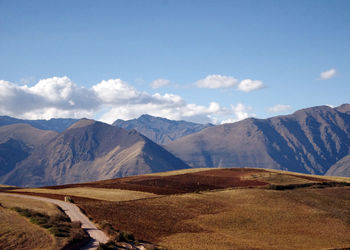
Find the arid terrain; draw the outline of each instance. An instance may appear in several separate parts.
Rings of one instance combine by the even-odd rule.
[[[70,221],[63,210],[58,208],[55,204],[46,201],[40,200],[43,197],[33,197],[34,199],[30,197],[24,197],[13,194],[9,194],[0,193],[0,200],[1,204],[0,209],[0,249],[73,249],[82,245],[86,245],[89,241],[89,239],[84,231],[80,227],[79,223]]]
[[[32,189],[18,189],[10,191],[61,199],[68,194],[80,208],[110,235],[115,231],[127,232],[140,241],[146,241],[168,249],[312,249],[345,248],[350,246],[350,178],[343,178],[306,175],[282,171],[273,171],[262,169],[192,169],[94,182]]]

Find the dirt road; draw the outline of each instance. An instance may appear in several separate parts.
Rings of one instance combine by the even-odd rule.
[[[59,200],[42,197],[17,194],[0,193],[0,195],[7,195],[11,196],[27,198],[49,202],[55,204],[64,210],[64,211],[69,217],[73,221],[80,221],[83,229],[85,229],[92,239],[89,244],[82,249],[97,249],[100,243],[106,243],[109,239],[105,233],[97,228],[94,223],[89,220],[88,217],[83,214],[77,206],[71,203],[66,202]]]

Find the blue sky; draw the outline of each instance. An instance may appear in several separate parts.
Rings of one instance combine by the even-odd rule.
[[[232,1],[92,1],[34,1],[0,0],[0,114],[31,119],[58,117],[89,117],[109,122],[119,118],[128,119],[137,117],[143,113],[170,118],[202,122],[229,122],[252,116],[261,118],[290,113],[298,109],[318,105],[338,105],[349,102],[350,56],[350,1]]]

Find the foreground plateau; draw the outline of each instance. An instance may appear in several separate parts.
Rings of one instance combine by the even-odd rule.
[[[191,169],[121,178],[94,182],[38,188],[27,188],[3,187],[2,191],[48,197],[61,200],[68,195],[99,227],[107,233],[112,241],[102,246],[107,249],[113,245],[135,246],[142,244],[152,249],[244,249],[248,248],[261,249],[323,249],[346,248],[350,246],[350,178],[299,174],[290,172],[262,169],[239,168],[235,169]]]

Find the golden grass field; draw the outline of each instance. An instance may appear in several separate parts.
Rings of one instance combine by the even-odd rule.
[[[65,243],[62,241],[57,241],[55,237],[46,230],[29,222],[29,220],[8,208],[17,207],[32,209],[36,211],[50,215],[56,215],[61,213],[57,207],[51,204],[30,199],[6,196],[0,196],[0,202],[2,206],[0,209],[0,249],[58,249]]]
[[[57,207],[56,205],[47,202],[30,199],[21,198],[17,197],[5,196],[0,196],[0,202],[4,207],[8,208],[17,207],[31,209],[36,211],[42,213],[49,215],[49,216],[58,215],[62,213]]]
[[[158,195],[150,193],[135,191],[130,190],[112,189],[101,188],[81,187],[75,188],[53,189],[38,188],[24,189],[20,189],[16,191],[24,192],[45,193],[54,194],[74,196],[96,199],[100,200],[115,201],[124,201],[140,199],[148,198],[157,197]]]
[[[50,195],[62,198],[62,194],[74,196],[75,203],[83,209],[97,224],[104,225],[109,224],[117,230],[133,233],[137,239],[152,242],[168,249],[291,249],[319,249],[346,248],[350,247],[350,187],[342,184],[332,186],[312,185],[317,183],[332,182],[350,182],[350,178],[343,178],[300,174],[283,171],[269,170],[241,169],[224,172],[216,171],[211,172],[206,169],[193,169],[146,175],[136,178],[126,178],[123,182],[114,181],[90,183],[51,188],[17,189],[21,192],[33,192],[43,195]],[[172,189],[177,185],[177,181],[186,187],[192,187],[195,179],[195,186],[199,185],[198,180],[204,180],[207,175],[211,178],[209,183],[217,184],[224,180],[222,173],[230,175],[243,181],[252,180],[253,186],[241,186],[241,182],[236,180],[227,188],[217,188],[182,192],[165,195],[154,195],[151,191],[160,192],[153,186],[162,183],[161,189]],[[272,190],[270,185],[292,186],[291,190]],[[138,190],[149,190],[149,192],[115,189],[114,184],[118,187],[123,187],[120,183],[124,184],[125,188],[134,187]],[[255,184],[260,182],[265,185]]]
[[[305,249],[344,248],[350,246],[350,214],[345,219],[342,215],[350,210],[350,189],[337,189],[331,190],[324,189],[320,190],[312,189],[304,190],[280,191],[252,189],[228,190],[201,194],[201,199],[221,202],[223,207],[221,212],[201,215],[179,223],[190,225],[202,229],[202,232],[175,233],[161,238],[159,243],[169,249],[244,249],[255,248],[264,249]],[[179,203],[181,205],[181,197],[174,197]],[[198,197],[192,196],[193,201],[197,202]],[[338,195],[347,193],[344,198]]]
[[[28,220],[14,212],[8,209],[0,208],[0,249],[29,249],[27,250],[36,249],[58,249],[57,244],[55,239],[47,230],[43,229],[36,225],[31,224]]]

